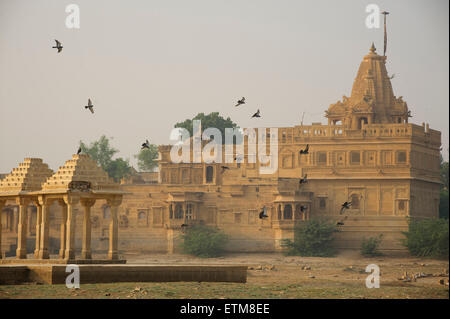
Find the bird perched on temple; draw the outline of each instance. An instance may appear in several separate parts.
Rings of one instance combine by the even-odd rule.
[[[341,214],[347,209],[349,209],[352,204],[351,202],[345,201],[341,206],[340,214]]]
[[[395,76],[395,74],[391,74],[393,75],[389,77],[389,79],[393,79]]]
[[[150,144],[148,140],[148,138],[141,146],[141,150],[146,149],[150,149]]]
[[[239,160],[239,162],[242,162],[244,158],[243,155],[238,155],[236,156],[235,156],[234,160],[237,161]]]
[[[52,48],[56,48],[58,53],[60,53],[62,51],[63,47],[59,41],[55,39],[56,44],[57,45],[52,47]]]
[[[262,219],[267,218],[269,217],[266,212],[266,208],[264,206],[263,210],[259,213],[259,218]]]
[[[92,114],[94,114],[94,105],[93,105],[91,100],[89,97],[88,101],[88,105],[85,106],[85,109],[89,109]]]
[[[82,151],[81,146],[78,148],[77,155],[81,154]]]
[[[305,174],[304,177],[299,180],[299,184],[303,184],[308,182],[307,179],[307,174]]]
[[[256,113],[252,115],[252,118],[256,118],[254,117],[259,118],[261,117],[260,114],[260,110],[258,109]]]
[[[240,105],[245,104],[245,97],[242,97],[242,99],[238,100],[236,106],[235,104],[236,107]]]
[[[412,117],[411,112],[411,110],[408,110],[407,115],[408,117]]]
[[[299,152],[300,156],[302,154],[309,154],[309,144],[307,144],[305,148],[306,149],[301,149]]]
[[[224,171],[230,169],[230,167],[225,166],[221,166],[222,169],[222,173],[226,172]]]

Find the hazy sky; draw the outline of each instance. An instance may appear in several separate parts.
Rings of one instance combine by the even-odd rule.
[[[209,113],[215,111],[229,117],[242,127],[281,127],[298,125],[305,111],[304,123],[325,122],[324,111],[344,95],[349,96],[358,67],[373,41],[382,55],[383,29],[366,29],[366,4],[375,3],[388,12],[388,72],[396,75],[392,82],[395,96],[403,96],[413,114],[412,123],[428,122],[431,128],[441,131],[445,158],[448,158],[449,122],[449,0],[416,1],[408,0],[375,1],[347,0],[340,1],[258,0],[141,0],[114,1],[110,0],[0,0],[0,172],[7,173],[26,157],[40,157],[55,170],[77,150],[79,141],[90,142],[105,134],[120,151],[117,156],[128,158],[135,165],[133,155],[139,152],[140,144],[147,138],[154,144],[168,143],[170,131],[174,124],[202,112]],[[65,6],[72,3],[80,6],[81,29],[68,29],[65,25],[66,16]],[[96,106],[94,115],[83,108],[90,96]],[[59,55],[53,49],[54,39],[59,39],[65,48]],[[235,101],[242,96],[246,96],[247,104],[239,108],[234,107]],[[263,117],[257,120],[249,119],[258,107]]]

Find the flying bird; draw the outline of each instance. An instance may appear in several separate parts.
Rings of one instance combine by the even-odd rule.
[[[266,208],[264,206],[263,210],[259,213],[259,218],[262,219],[267,218],[269,217],[266,212]]]
[[[150,144],[148,140],[148,138],[141,146],[141,150],[146,149],[150,149]]]
[[[94,114],[94,105],[93,105],[91,100],[89,97],[88,101],[88,105],[85,106],[85,109],[89,109],[92,114]]]
[[[305,148],[306,149],[301,149],[299,153],[300,154],[309,154],[309,144],[307,144]]]
[[[260,110],[258,109],[256,113],[252,115],[252,118],[256,118],[254,117],[259,118],[261,117],[260,114]]]
[[[345,201],[341,206],[340,214],[341,214],[346,210],[344,209],[349,209],[352,204],[351,202]]]
[[[408,118],[409,117],[412,117],[411,112],[411,111],[410,109],[407,113]]]
[[[81,146],[78,148],[77,155],[81,154],[82,151]]]
[[[240,105],[245,104],[245,97],[242,97],[242,99],[238,100],[236,106],[235,104],[236,107]]]
[[[308,182],[307,179],[307,174],[305,174],[304,177],[299,180],[299,184],[303,184]]]
[[[389,77],[389,79],[393,79],[395,76],[395,74],[391,74],[393,75]]]
[[[300,211],[303,212],[307,210],[307,206],[302,206],[304,205],[300,206]]]
[[[59,41],[55,39],[56,44],[57,45],[51,48],[56,48],[59,54],[62,50],[63,48],[63,47]]]
[[[229,167],[225,166],[221,166],[222,170],[222,173],[226,172],[224,171],[230,169]]]

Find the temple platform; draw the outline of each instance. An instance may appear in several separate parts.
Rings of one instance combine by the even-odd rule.
[[[16,265],[47,264],[61,264],[65,265],[70,264],[75,264],[79,265],[84,264],[126,264],[126,260],[118,260],[96,259],[75,259],[71,260],[63,259],[25,259],[9,258],[4,259],[0,259],[0,265]]]
[[[247,266],[223,265],[174,265],[116,264],[112,265],[104,264],[79,264],[80,274],[80,284],[97,283],[132,282],[225,282],[246,283],[247,277]],[[33,282],[41,284],[65,284],[68,273],[66,273],[66,265],[58,264],[33,264],[30,263],[21,265],[19,264],[0,265],[0,284],[18,284],[26,282]]]

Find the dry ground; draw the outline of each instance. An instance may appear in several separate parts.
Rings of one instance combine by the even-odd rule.
[[[141,256],[129,254],[125,256],[129,263],[168,264],[172,263],[189,264],[244,264],[249,266],[247,283],[205,283],[189,282],[167,283],[122,283],[100,284],[82,284],[80,289],[69,289],[62,285],[43,285],[29,284],[0,286],[0,298],[146,298],[316,298],[449,298],[449,288],[439,284],[439,279],[445,279],[449,277],[437,276],[448,270],[449,264],[448,260],[423,259],[407,257],[389,257],[363,258],[356,252],[344,252],[336,257],[326,258],[284,256],[280,254],[235,254],[222,258],[203,259],[180,255],[169,255],[157,254]],[[368,289],[365,285],[365,280],[368,274],[364,270],[368,264],[377,264],[381,271],[380,288]],[[420,273],[433,274],[433,277],[420,278],[415,282],[404,282],[398,279],[406,271],[411,274]],[[311,269],[301,270],[305,266]]]

